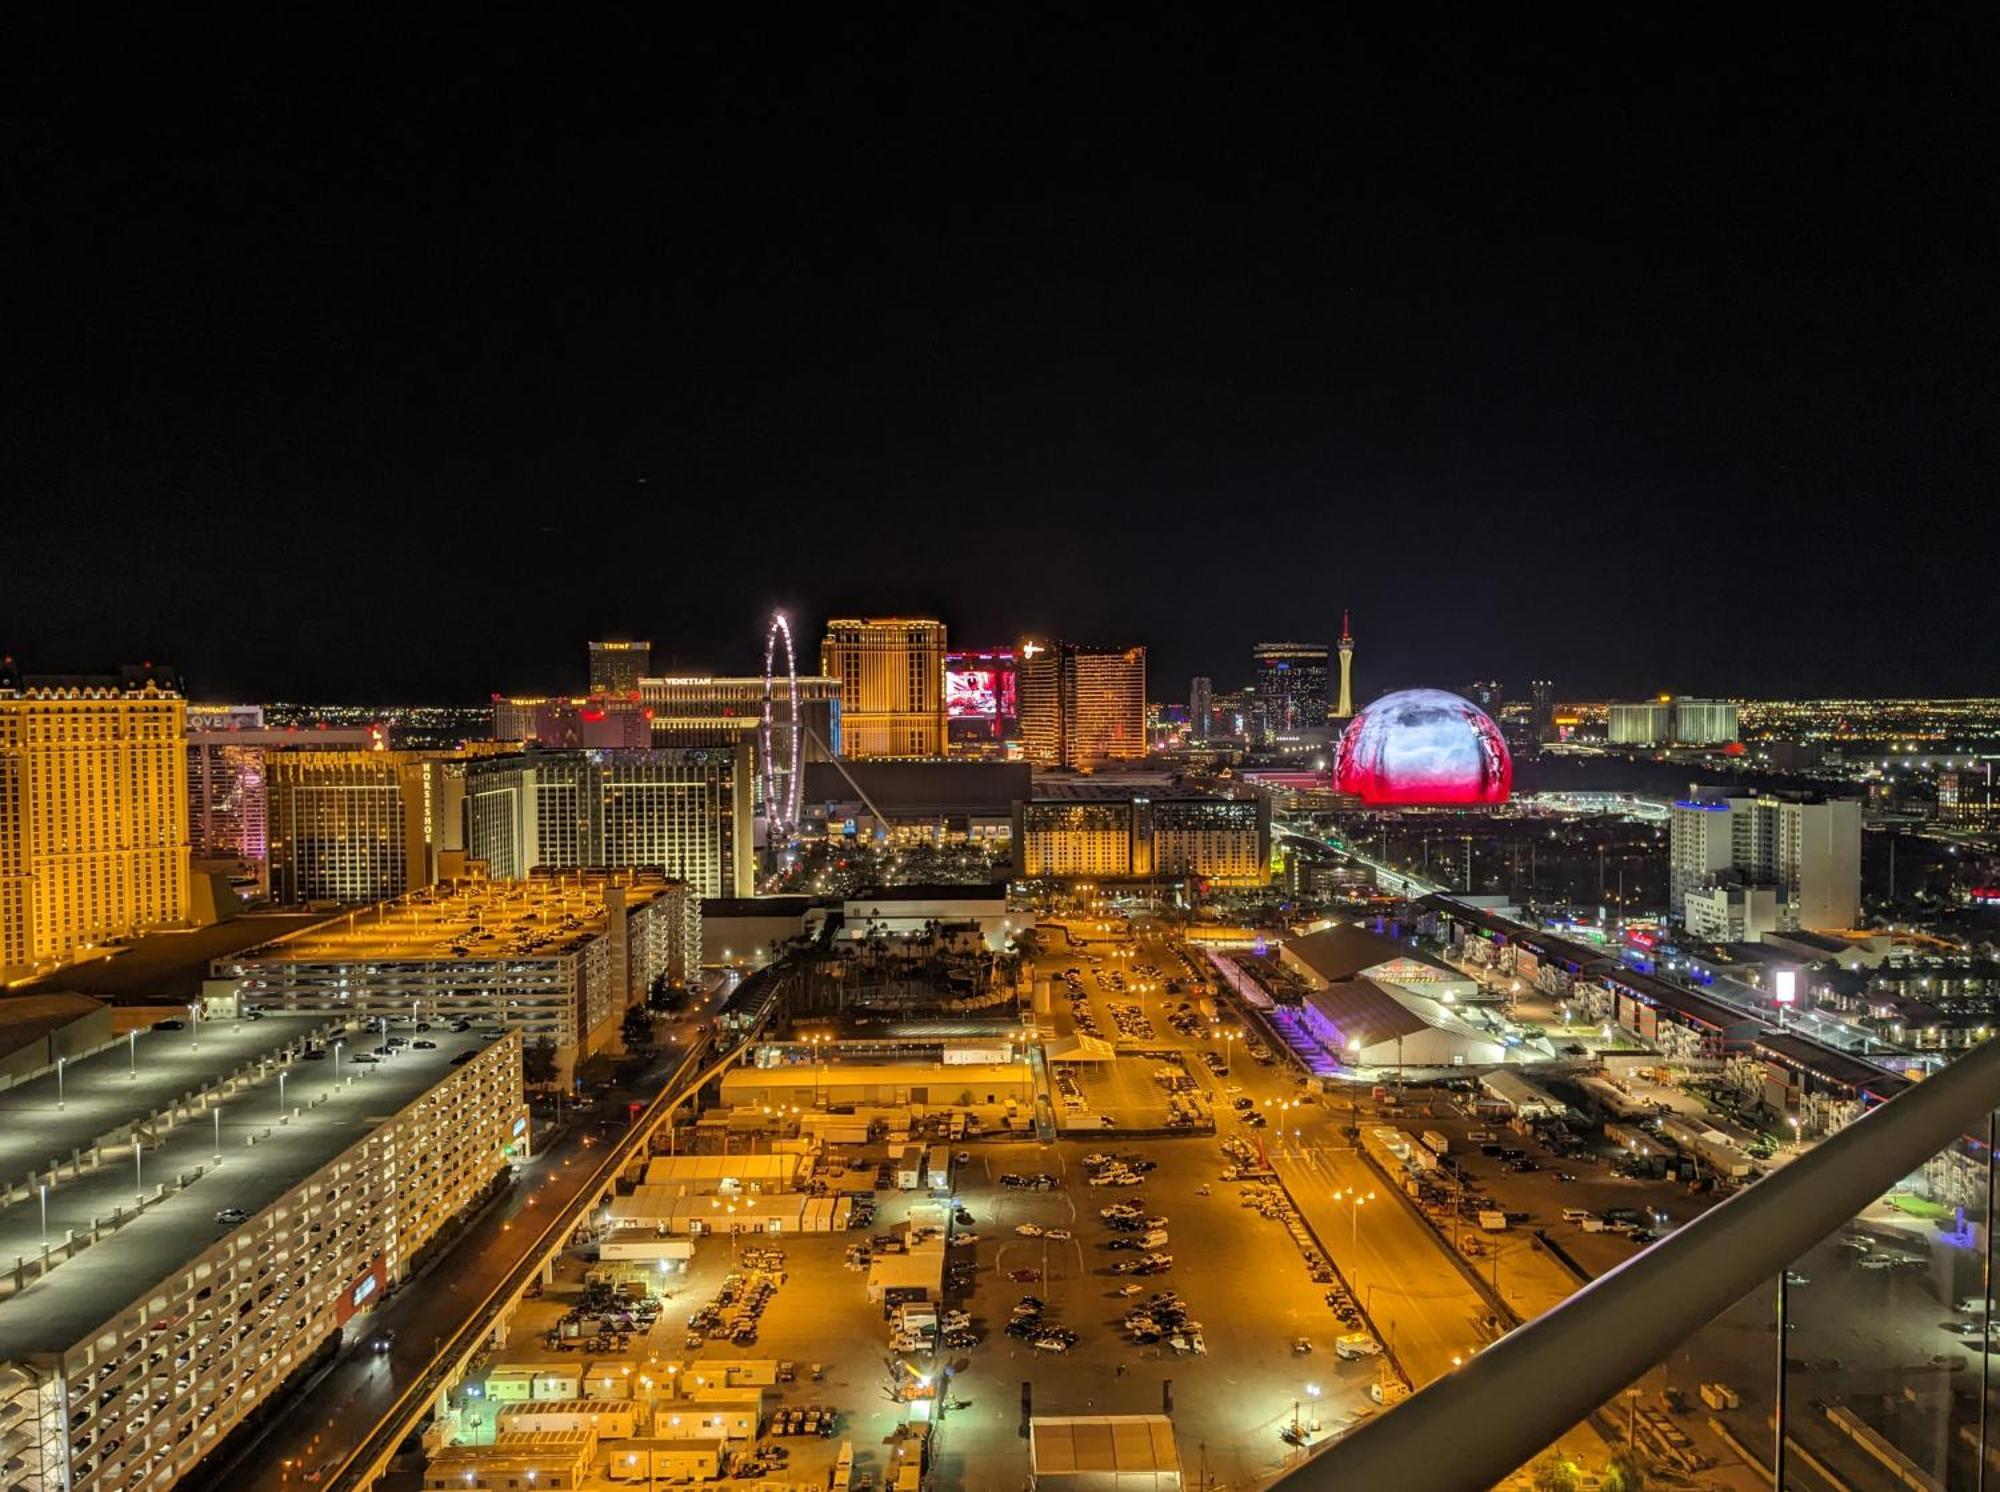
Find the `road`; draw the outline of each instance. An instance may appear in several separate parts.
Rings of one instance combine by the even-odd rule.
[[[541,1153],[520,1167],[513,1187],[418,1278],[405,1282],[382,1304],[349,1324],[340,1356],[273,1419],[261,1437],[231,1458],[210,1457],[184,1484],[195,1490],[257,1487],[283,1489],[304,1487],[368,1436],[405,1388],[428,1369],[439,1346],[464,1328],[479,1305],[521,1260],[523,1241],[539,1235],[553,1214],[575,1200],[596,1169],[603,1141],[593,1135],[596,1119],[619,1113],[630,1102],[650,1100],[680,1060],[698,1022],[710,1019],[731,985],[725,983],[708,990],[684,1016],[664,1029],[674,1038],[641,1073],[603,1092],[595,1108],[583,1112]],[[373,1340],[393,1330],[394,1342],[387,1354],[373,1351]]]
[[[1196,993],[1166,994],[1164,980],[1181,975],[1183,966],[1161,930],[1141,926],[1131,958],[1108,963],[1128,969],[1125,998],[1140,1002],[1153,1024],[1160,1043],[1188,1051],[1187,1067],[1201,1081],[1214,1083],[1219,1134],[1264,1140],[1271,1162],[1320,1241],[1355,1290],[1404,1367],[1420,1386],[1441,1375],[1481,1345],[1478,1323],[1490,1311],[1436,1237],[1366,1166],[1339,1131],[1353,1119],[1349,1107],[1317,1104],[1278,1110],[1298,1095],[1297,1072],[1282,1061],[1262,1067],[1244,1055],[1241,1042],[1231,1049],[1228,1077],[1214,1079],[1198,1054],[1204,1050],[1223,1052],[1224,1042],[1183,1039],[1167,1021],[1167,1011]],[[1229,1117],[1234,1097],[1248,1096],[1267,1117],[1266,1129],[1248,1129]],[[1335,1193],[1377,1195],[1361,1205],[1359,1218]],[[1059,968],[1071,961],[1068,947],[1059,944],[1048,960]],[[1155,981],[1129,971],[1151,965],[1163,972]],[[1078,929],[1079,938],[1107,939],[1108,935]],[[1096,994],[1096,980],[1085,983]]]

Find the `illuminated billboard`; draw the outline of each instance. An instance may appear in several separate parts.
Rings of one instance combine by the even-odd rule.
[[[954,652],[948,656],[945,675],[947,716],[952,719],[970,719],[991,721],[1012,720],[1017,716],[1017,673],[1013,654],[1005,652]]]
[[[954,669],[946,672],[946,695],[947,715],[952,718],[995,718],[999,712],[995,671],[990,669]]]
[[[1335,769],[1337,788],[1371,805],[1469,806],[1505,803],[1511,792],[1512,761],[1499,728],[1481,710],[1459,696],[1435,689],[1412,689],[1386,695],[1357,714],[1343,732],[1337,748]]]

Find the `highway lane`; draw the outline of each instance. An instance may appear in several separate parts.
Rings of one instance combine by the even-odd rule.
[[[186,1482],[194,1489],[254,1487],[289,1490],[309,1486],[365,1439],[405,1388],[428,1369],[438,1347],[463,1329],[478,1306],[520,1261],[525,1243],[541,1233],[550,1217],[574,1200],[596,1170],[607,1138],[592,1135],[597,1119],[620,1113],[627,1102],[649,1101],[680,1062],[698,1022],[710,1020],[731,985],[727,982],[707,991],[685,1016],[665,1029],[676,1039],[632,1081],[606,1091],[594,1109],[581,1113],[545,1151],[520,1167],[513,1187],[418,1278],[405,1283],[388,1300],[349,1325],[341,1355],[286,1406],[260,1438],[227,1461],[211,1457]],[[396,1335],[388,1353],[374,1352],[371,1343],[388,1330]]]

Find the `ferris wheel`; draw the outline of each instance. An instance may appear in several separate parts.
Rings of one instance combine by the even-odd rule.
[[[767,833],[771,843],[787,842],[795,836],[800,818],[803,785],[801,773],[802,723],[793,639],[786,616],[779,611],[772,616],[767,632],[764,660],[762,711],[759,736]],[[782,720],[775,707],[782,693],[786,707]],[[783,645],[783,672],[777,670],[779,642]]]

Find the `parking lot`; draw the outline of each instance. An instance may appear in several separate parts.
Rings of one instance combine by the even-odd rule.
[[[1266,1480],[1302,1454],[1280,1437],[1294,1422],[1332,1432],[1375,1410],[1368,1393],[1383,1369],[1380,1357],[1340,1361],[1334,1343],[1346,1330],[1322,1299],[1328,1286],[1311,1280],[1299,1248],[1285,1227],[1242,1205],[1242,1187],[1218,1179],[1228,1163],[1213,1137],[983,1146],[960,1178],[958,1198],[972,1215],[978,1265],[966,1306],[983,1341],[963,1359],[952,1388],[967,1407],[949,1413],[942,1437],[942,1486],[1014,1489],[1027,1473],[1021,1409],[1022,1384],[1030,1383],[1035,1414],[1158,1413],[1169,1398],[1190,1485],[1204,1468],[1218,1487],[1250,1487]],[[1136,1277],[1111,1272],[1142,1252],[1110,1247],[1122,1234],[1099,1218],[1100,1209],[1134,1201],[1166,1222],[1172,1266],[1165,1274]],[[1127,1312],[1159,1290],[1177,1292],[1200,1332],[1204,1354],[1179,1353],[1165,1341],[1137,1344],[1120,1327]],[[1044,1302],[1041,1319],[1076,1332],[1076,1345],[1057,1355],[1003,1330],[1018,1302],[1029,1294]],[[1154,1162],[1137,1187],[1089,1185],[1083,1157],[1098,1150]],[[1017,1190],[998,1185],[999,1175],[1010,1173],[1059,1177],[1056,1191]],[[1033,1238],[1014,1231],[1023,1223],[1046,1230]],[[1294,1352],[1301,1337],[1312,1350]]]

